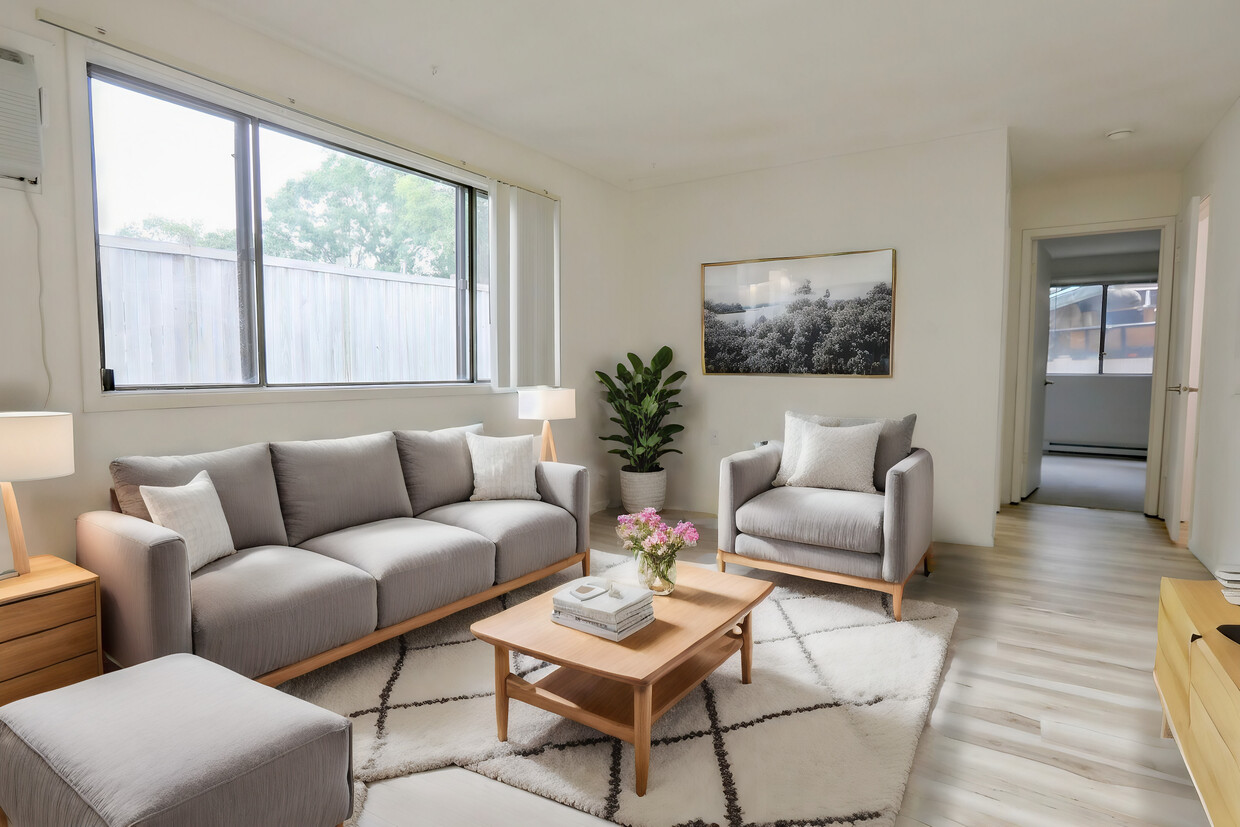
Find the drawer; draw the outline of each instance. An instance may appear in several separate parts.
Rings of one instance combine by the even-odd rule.
[[[25,697],[69,685],[99,675],[99,662],[97,653],[89,653],[0,683],[0,706]]]
[[[1240,768],[1240,692],[1220,664],[1214,651],[1202,640],[1193,645],[1191,655],[1191,686],[1202,707],[1202,711],[1209,717],[1213,727],[1233,757],[1233,764]],[[1233,783],[1240,784],[1240,770],[1233,777]],[[1191,725],[1196,726],[1198,721],[1194,718]],[[1228,641],[1223,641],[1228,646],[1233,645]]]
[[[0,606],[0,643],[64,625],[96,614],[96,592],[94,583],[34,597]]]
[[[1184,751],[1184,757],[1213,827],[1235,827],[1240,809],[1240,784],[1236,784],[1240,773],[1234,758],[1204,707],[1194,687],[1189,694],[1191,726]]]
[[[1177,738],[1183,738],[1188,729],[1188,677],[1186,669],[1178,669],[1172,666],[1172,658],[1167,654],[1165,646],[1160,642],[1156,650],[1154,672],[1157,687],[1163,702],[1164,710],[1174,729]]]
[[[0,681],[4,681],[89,653],[96,653],[98,631],[95,617],[73,621],[66,625],[13,640],[0,644]]]

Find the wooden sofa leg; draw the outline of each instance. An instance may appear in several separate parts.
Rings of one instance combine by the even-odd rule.
[[[893,617],[895,621],[902,621],[902,605],[904,586],[901,584],[894,587],[892,594],[892,603]]]
[[[929,576],[933,570],[933,546],[930,546],[923,557],[924,576]]]
[[[718,550],[717,555],[717,568],[719,572],[726,572],[726,564],[723,557],[723,550]]]
[[[583,576],[590,576],[590,551],[587,549],[581,563]]]

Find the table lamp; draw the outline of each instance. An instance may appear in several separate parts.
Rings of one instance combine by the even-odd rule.
[[[575,418],[575,389],[566,388],[536,387],[530,388],[518,389],[518,418],[525,420],[543,420],[542,443],[540,461],[558,461],[550,424],[550,420],[569,419]]]
[[[30,567],[24,535],[12,483],[67,476],[74,472],[74,452],[72,414],[57,412],[0,412],[0,488],[13,558],[13,566],[18,575],[29,573]]]

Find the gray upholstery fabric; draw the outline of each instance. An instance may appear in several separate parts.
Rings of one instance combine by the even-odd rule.
[[[780,441],[772,441],[751,450],[740,452],[724,458],[721,462],[718,515],[718,548],[726,552],[735,552],[736,527],[735,512],[746,502],[765,490],[770,489],[780,465],[783,446]]]
[[[841,490],[786,486],[766,491],[749,500],[736,511],[735,522],[738,529],[745,534],[867,554],[882,554],[885,500],[883,495]]]
[[[271,452],[289,545],[300,545],[308,539],[344,528],[390,518],[413,516],[393,432],[384,432],[365,436],[313,441],[272,443]]]
[[[176,486],[187,484],[201,471],[206,470],[216,486],[236,549],[268,544],[282,545],[288,542],[269,451],[266,442],[213,452],[182,456],[124,457],[113,460],[110,466],[117,501],[123,513],[150,520],[150,514],[139,492],[139,485]]]
[[[124,667],[173,653],[192,651],[190,596],[190,574],[184,541],[172,531],[135,516],[100,511],[83,514],[77,520],[77,563],[100,576],[102,632],[104,651]]]
[[[874,484],[878,491],[884,491],[887,473],[895,465],[909,455],[912,448],[912,441],[917,415],[910,414],[900,419],[846,418],[839,420],[840,427],[850,427],[880,421],[884,424],[879,439],[875,457]]]
[[[264,825],[268,827],[332,827],[347,818],[352,811],[350,723],[347,719],[189,655],[174,655],[0,707],[0,805],[17,826],[62,827],[137,825],[141,827],[222,827],[226,825]]]
[[[244,550],[206,565],[192,576],[191,586],[194,653],[252,678],[362,637],[376,628],[376,580],[358,568],[310,551],[279,546],[264,546]]]
[[[423,519],[395,518],[348,528],[309,540],[301,547],[354,566],[371,575],[377,583],[377,624],[381,629],[489,588],[495,581],[495,546],[491,541],[471,531]]]
[[[406,487],[414,516],[441,505],[468,500],[474,489],[472,464],[465,433],[482,434],[482,423],[468,426],[430,431],[396,431],[395,435]]]
[[[891,468],[887,477],[886,509],[884,519],[885,549],[883,563],[883,578],[890,582],[903,582],[914,569],[932,542],[933,518],[933,463],[931,455],[923,449],[916,449],[906,458]]]
[[[495,583],[503,583],[552,564],[573,555],[577,546],[577,521],[563,509],[545,502],[528,500],[498,500],[449,504],[423,513],[422,518],[460,527],[480,534],[495,543]]]
[[[590,498],[588,470],[582,466],[556,462],[540,462],[536,468],[536,481],[539,493],[544,502],[563,508],[573,516],[577,527],[577,541],[574,553],[588,553],[590,548]]]
[[[736,538],[736,553],[750,558],[787,563],[823,571],[875,579],[882,579],[882,558],[876,555],[820,547],[742,534]]]

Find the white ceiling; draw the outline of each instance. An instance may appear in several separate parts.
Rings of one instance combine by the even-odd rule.
[[[616,2],[564,0],[194,0],[257,30],[333,61],[624,188],[642,188],[1008,126],[1016,184],[1077,176],[1181,168],[1240,93],[1240,4],[1234,0],[620,0]],[[1118,127],[1136,130],[1127,142],[1106,141],[1105,133]]]

